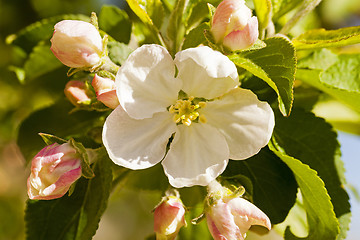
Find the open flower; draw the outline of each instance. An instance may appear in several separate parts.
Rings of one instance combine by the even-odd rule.
[[[132,53],[117,73],[116,80],[116,89],[120,104],[109,116],[106,120],[103,131],[103,142],[111,159],[117,164],[132,169],[146,169],[158,163],[163,159],[162,165],[171,185],[177,187],[200,185],[204,186],[213,180],[225,170],[229,158],[237,160],[245,159],[255,154],[269,142],[274,125],[274,116],[271,107],[265,102],[259,101],[254,93],[248,90],[238,88],[238,76],[236,67],[227,57],[218,52],[206,47],[191,48],[177,53],[174,61],[165,48],[157,45],[144,45]],[[169,151],[166,153],[168,141],[173,136]],[[178,71],[175,78],[175,65]]]
[[[64,20],[57,23],[54,28],[55,28],[51,42],[51,49],[55,56],[65,65],[74,68],[87,67],[91,67],[98,64],[101,60],[101,56],[103,51],[103,41],[98,30],[91,24],[87,22],[75,20]]]
[[[267,215],[252,203],[236,195],[227,188],[222,186],[218,182],[214,181],[209,184],[209,194],[207,198],[208,206],[207,204],[205,213],[209,230],[215,240],[244,240],[246,236],[246,233],[252,225],[259,225],[271,229],[271,222]]]
[[[253,45],[257,39],[259,34],[258,29],[258,22],[257,17],[253,16],[250,9],[246,6],[244,0],[223,0],[218,6],[215,12],[212,22],[211,31],[217,43],[221,43],[228,48],[233,51],[238,50],[245,49]]]
[[[81,161],[79,156],[75,149],[68,143],[60,144],[55,143],[45,147],[33,158],[31,165],[31,173],[27,181],[28,195],[30,199],[36,199],[47,200],[59,198],[63,196],[68,191],[70,187],[77,179],[81,177]]]

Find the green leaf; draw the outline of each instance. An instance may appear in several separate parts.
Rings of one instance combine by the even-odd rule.
[[[74,107],[65,99],[59,101],[55,104],[46,108],[40,110],[33,113],[21,123],[19,130],[17,142],[27,162],[29,162],[33,156],[43,148],[44,144],[42,140],[38,135],[38,133],[43,132],[49,133],[65,139],[70,137],[77,138],[84,137],[83,143],[85,143],[91,146],[98,147],[88,135],[93,127],[102,125],[104,119],[100,119],[104,113],[83,111],[70,112]]]
[[[360,84],[358,80],[360,77],[360,56],[357,54],[346,54],[337,56],[329,51],[330,50],[323,50],[315,53],[301,61],[299,64],[302,68],[298,69],[296,76],[299,79],[318,89],[323,91],[328,94],[351,107],[360,113],[360,105],[358,104],[360,101]],[[327,61],[318,61],[326,57]]]
[[[183,51],[184,49],[196,47],[206,42],[205,33],[205,31],[210,29],[208,24],[207,23],[203,23],[198,26],[190,31],[185,37],[184,43],[183,43],[182,47]]]
[[[304,111],[300,109],[294,109],[290,117],[284,118],[278,114],[276,117],[275,127],[273,136],[279,146],[289,155],[298,159],[303,163],[309,165],[312,169],[316,170],[318,174],[324,182],[331,199],[337,217],[350,212],[349,198],[344,188],[340,178],[344,170],[337,167],[337,161],[340,161],[340,146],[337,140],[337,134],[333,130],[331,125],[327,123],[322,119],[317,117],[312,113]]]
[[[50,45],[49,45],[41,43],[40,44],[34,47],[32,52],[29,55],[29,56],[24,65],[25,77],[25,82],[33,80],[37,78],[55,70],[61,67],[63,67],[63,65],[54,55],[51,51],[50,49]]]
[[[291,29],[302,19],[314,10],[315,8],[322,0],[303,0],[301,5],[300,6],[296,11],[294,15],[288,20],[279,32],[281,34],[288,34]]]
[[[84,178],[78,180],[74,193],[70,196],[65,195],[61,198],[54,200],[28,200],[25,217],[26,223],[27,240],[90,240],[97,230],[100,219],[106,208],[111,188],[112,182],[111,162],[107,157],[105,150],[103,150],[95,162],[94,167],[95,177],[89,180]]]
[[[185,26],[183,20],[183,16],[185,9],[186,0],[177,0],[174,10],[172,11],[167,29],[167,36],[171,43],[171,52],[174,56],[176,52],[178,52],[183,37],[185,33]]]
[[[132,28],[132,24],[126,12],[125,11],[120,9],[115,6],[104,5],[101,10],[100,14],[99,15],[99,25],[100,29],[101,29],[107,33],[112,37],[118,41],[122,42],[127,43],[130,41],[131,30]]]
[[[274,21],[275,20],[276,20],[285,14],[289,12],[300,4],[304,0],[271,0],[273,8]]]
[[[159,31],[158,27],[156,26],[151,18],[148,13],[146,7],[137,0],[127,0],[127,2],[132,11],[134,12],[150,31],[151,34],[154,42],[158,44],[163,44],[161,45],[165,46],[165,43],[164,43]],[[154,8],[154,13],[156,12]],[[158,0],[153,0],[156,1]],[[154,2],[157,3],[159,2]]]
[[[285,118],[277,114],[273,138],[276,142],[277,146],[281,148],[287,154],[299,160],[313,169],[316,170],[319,176],[324,182],[332,203],[337,218],[345,218],[344,224],[348,224],[345,216],[350,213],[349,197],[343,186],[345,183],[343,179],[344,171],[340,157],[340,147],[337,139],[337,135],[332,129],[331,125],[327,123],[322,119],[317,117],[312,113],[298,109],[294,109],[290,117]],[[346,235],[346,230],[349,225],[342,225],[342,235]]]
[[[147,1],[143,1],[144,6],[146,10],[153,22],[155,26],[159,29],[160,29],[163,23],[165,15],[165,12],[163,4],[161,0],[145,0]]]
[[[340,47],[360,43],[360,25],[355,27],[350,27],[334,30],[316,29],[308,31],[302,34],[296,38],[292,40],[294,45],[297,50],[312,49],[332,47]]]
[[[245,69],[254,75],[262,79],[273,89],[274,89],[278,96],[279,108],[283,115],[289,115],[291,111],[293,100],[293,86],[294,82],[296,65],[295,50],[291,43],[286,38],[278,37],[265,39],[266,47],[259,49],[245,51],[234,54],[228,57],[238,66]]]
[[[144,7],[141,6],[138,0],[127,0],[127,2],[132,11],[137,15],[142,22],[149,25],[153,25],[153,21],[152,20],[144,8]]]
[[[111,41],[109,41],[107,47],[108,47],[109,55],[110,59],[116,64],[122,65],[127,59],[131,52],[133,51],[129,46],[122,43]]]
[[[81,162],[82,176],[89,179],[93,178],[95,176],[90,166],[89,158],[85,148],[80,142],[76,142],[75,140],[71,138],[69,141],[70,145],[74,148],[75,148],[77,152],[80,156],[81,158]]]
[[[289,227],[285,230],[285,240],[300,239],[315,240],[324,239],[329,240],[336,239],[339,232],[339,224],[336,218],[330,199],[323,182],[317,174],[317,172],[297,159],[287,155],[276,147],[276,143],[274,139],[269,144],[270,149],[283,161],[284,161],[293,172],[303,197],[304,207],[306,209],[309,228],[309,232],[308,236],[304,238],[300,238],[293,235]]]
[[[71,15],[66,15],[58,16],[41,20],[30,25],[20,31],[15,35],[10,35],[7,39],[7,43],[19,46],[23,49],[28,53],[32,52],[32,48],[36,46],[40,41],[45,40],[49,40],[53,33],[54,29],[54,25],[58,22],[66,19],[88,21],[91,19],[84,15],[73,15],[69,14]]]
[[[185,21],[186,27],[187,30],[191,29],[196,26],[204,20],[204,19],[209,18],[210,18],[209,8],[206,1],[201,1],[199,2],[194,3],[196,4],[188,4],[187,9],[189,9],[189,12]]]
[[[294,204],[296,199],[297,185],[293,174],[289,168],[274,154],[266,147],[261,150],[258,154],[244,161],[239,161],[231,160],[222,176],[225,178],[240,175],[245,176],[252,181],[253,193],[252,199],[254,204],[266,213],[270,219],[272,224],[276,224],[283,221]],[[244,186],[249,185],[241,182],[239,183]],[[247,194],[250,189],[246,189]]]
[[[272,7],[271,0],[254,0],[255,9],[259,24],[259,29],[260,35],[264,35],[262,33],[266,28],[271,20],[272,16]]]

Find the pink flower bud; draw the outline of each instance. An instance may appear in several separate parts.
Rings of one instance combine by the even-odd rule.
[[[183,205],[181,200],[177,197],[173,196],[164,197],[162,201],[157,207],[154,212],[154,230],[156,234],[156,240],[173,240],[177,235],[181,227],[186,224],[184,216],[185,214],[185,209]]]
[[[62,197],[76,180],[81,177],[81,161],[76,151],[68,142],[61,145],[55,143],[42,149],[33,159],[31,165],[31,173],[27,181],[28,193],[29,198],[32,199],[48,200]]]
[[[250,202],[242,198],[236,197],[234,198],[224,198],[217,201],[212,205],[211,205],[206,213],[207,223],[211,234],[215,240],[244,240],[246,236],[246,233],[252,225],[260,225],[265,227],[271,230],[271,224],[269,219],[266,214]]]
[[[84,81],[76,80],[70,80],[66,85],[64,91],[65,95],[74,106],[78,106],[90,104],[91,100],[91,98],[93,94]]]
[[[99,77],[96,73],[92,82],[92,85],[96,93],[97,99],[105,105],[110,108],[114,109],[119,105],[119,101],[117,95],[116,96],[115,84],[114,80],[107,78]]]
[[[223,0],[218,6],[215,12],[212,23],[211,31],[217,43],[223,43],[223,45],[233,51],[238,50],[245,49],[253,45],[257,39],[259,34],[258,29],[258,21],[256,17],[252,17],[251,11],[245,4],[245,0]]]
[[[64,20],[57,23],[54,28],[55,28],[51,42],[52,42],[51,49],[55,56],[65,65],[74,68],[86,67],[90,67],[95,65],[99,63],[101,59],[101,55],[103,51],[103,42],[98,30],[91,24],[83,21],[71,20]]]

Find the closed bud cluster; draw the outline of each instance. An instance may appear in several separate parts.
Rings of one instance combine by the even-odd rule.
[[[31,165],[31,173],[27,181],[28,193],[29,198],[32,199],[49,200],[62,197],[69,189],[74,182],[81,177],[81,160],[76,150],[68,143],[60,144],[55,143],[45,147],[33,158]]]
[[[218,6],[215,12],[212,22],[211,31],[217,43],[222,43],[226,47],[233,51],[240,50],[248,48],[253,45],[258,38],[259,33],[258,30],[258,20],[254,15],[252,18],[252,13],[250,9],[246,6],[244,0],[223,0]]]
[[[174,196],[168,196],[163,198],[162,202],[158,205],[154,211],[154,230],[156,234],[156,240],[173,240],[177,235],[179,231],[182,226],[186,225],[185,219],[184,217],[185,213],[185,209],[182,202],[178,197]]]
[[[114,80],[113,80],[109,78],[105,78],[101,77],[96,74],[92,82],[92,85],[95,91],[97,99],[101,102],[106,106],[110,108],[114,109],[119,105],[119,101],[117,96],[116,93],[115,84]]]
[[[64,20],[57,23],[54,28],[55,28],[51,42],[51,49],[55,56],[65,65],[69,67],[75,68],[92,67],[100,63],[103,50],[103,41],[98,30],[91,24],[87,22],[75,20]]]

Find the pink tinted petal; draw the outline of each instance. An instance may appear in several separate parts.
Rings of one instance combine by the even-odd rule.
[[[211,31],[216,41],[217,42],[221,41],[224,37],[234,30],[241,29],[247,24],[248,20],[251,16],[251,9],[247,8],[243,0],[223,0],[218,6],[215,12],[212,23]]]
[[[270,231],[271,227],[271,223],[270,220],[267,215],[258,208],[255,205],[248,201],[242,198],[234,198],[229,201],[228,204],[230,208],[233,215],[236,216],[240,216],[243,218],[239,218],[235,219],[241,222],[237,222],[237,224],[240,228],[241,225],[249,225],[248,227],[246,226],[247,230],[251,225],[260,225],[265,227],[269,229]]]
[[[210,231],[215,234],[211,235],[216,239],[225,239],[229,240],[236,239],[244,239],[239,230],[237,225],[235,223],[234,218],[228,205],[221,200],[219,200],[215,205],[211,206],[211,210],[207,214],[208,224]],[[210,227],[209,225],[210,222]]]
[[[116,90],[110,90],[112,91],[104,92],[102,93],[97,96],[98,101],[102,102],[104,105],[110,108],[114,109],[120,104],[116,93]]]
[[[241,30],[236,30],[230,33],[225,37],[223,41],[223,45],[227,47],[231,50],[234,51],[248,48],[253,45],[258,38],[259,33],[258,30],[258,22],[257,17],[252,17],[247,25]]]

